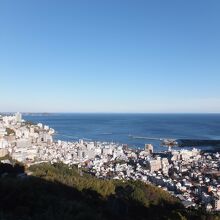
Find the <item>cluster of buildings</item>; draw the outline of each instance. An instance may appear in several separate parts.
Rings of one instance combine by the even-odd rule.
[[[95,160],[96,158],[100,158],[104,161],[115,160],[116,158],[122,160],[126,159],[123,150],[123,146],[118,145],[114,143],[100,142],[87,142],[80,140],[77,142],[68,142],[59,140],[55,142],[53,140],[54,129],[40,123],[36,124],[23,120],[20,113],[17,113],[13,116],[0,116],[0,157],[3,157],[9,154],[12,159],[25,164],[30,165],[34,163],[40,163],[45,161],[49,161],[53,163],[60,162],[71,165],[85,163],[86,161]]]
[[[79,168],[82,167],[86,168],[88,172],[100,178],[109,179],[141,180],[146,183],[155,185],[169,192],[173,195],[179,198],[186,207],[196,207],[203,206],[209,211],[220,211],[220,153],[204,153],[197,149],[187,150],[169,150],[164,152],[154,153],[152,144],[146,144],[144,150],[131,149],[126,146],[113,143],[101,142],[96,142],[80,140],[76,142],[57,141],[53,141],[54,129],[40,123],[34,124],[23,120],[21,113],[17,113],[13,116],[0,116],[0,158],[8,155],[14,160],[24,163],[28,166],[36,163],[49,162],[53,163],[62,162],[69,165],[76,164]]]
[[[27,122],[22,119],[22,115],[19,113],[17,113],[13,116],[0,116],[0,156],[3,157],[9,154],[11,158],[17,161],[27,163],[34,161],[38,156],[39,148],[45,147],[53,143],[53,139],[52,135],[54,134],[54,129],[47,127],[49,126],[44,126],[40,123],[36,125],[30,122]]]
[[[146,183],[155,185],[170,193],[181,200],[182,204],[186,207],[201,207],[206,208],[207,211],[220,211],[220,153],[204,153],[197,149],[187,150],[174,150],[158,153],[149,153],[149,145],[146,145],[145,150],[135,152],[130,149],[124,151],[127,160],[121,161],[112,161],[105,163],[96,161],[90,169],[90,172],[100,178],[126,179],[127,180],[140,180]]]

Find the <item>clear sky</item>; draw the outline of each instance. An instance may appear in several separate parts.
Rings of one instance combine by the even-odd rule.
[[[0,111],[65,112],[220,112],[220,0],[74,0],[0,0]]]

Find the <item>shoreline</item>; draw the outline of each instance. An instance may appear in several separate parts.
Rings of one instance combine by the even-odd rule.
[[[52,164],[61,163],[71,166],[75,165],[79,168],[86,168],[88,172],[101,179],[130,180],[134,181],[139,180],[146,183],[150,183],[168,192],[181,200],[182,204],[188,207],[201,207],[207,201],[203,199],[209,197],[211,202],[219,201],[219,207],[212,205],[212,210],[220,210],[220,184],[218,184],[220,173],[219,165],[220,161],[220,153],[208,153],[194,148],[189,150],[179,148],[173,149],[169,148],[168,151],[154,152],[154,146],[146,143],[144,149],[132,148],[127,145],[118,144],[113,142],[91,141],[85,141],[81,139],[75,142],[63,141],[60,140],[54,141],[52,137],[56,131],[47,125],[24,122],[20,113],[13,116],[7,116],[1,117],[0,125],[0,148],[2,156],[9,154],[11,159],[22,163],[28,166],[38,163],[43,163],[47,162]],[[196,192],[203,189],[204,198]],[[167,143],[171,145],[176,140],[170,139]],[[208,193],[206,188],[209,188]]]

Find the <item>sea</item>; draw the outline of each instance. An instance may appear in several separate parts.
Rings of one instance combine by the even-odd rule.
[[[81,139],[89,141],[94,141],[113,142],[121,144],[126,144],[130,147],[135,148],[143,148],[145,144],[154,144],[154,151],[162,151],[167,149],[163,145],[162,147],[160,139],[197,139],[216,140],[220,140],[220,114],[120,114],[76,113],[55,113],[51,114],[27,114],[23,116],[23,119],[37,123],[42,123],[55,129],[56,133],[54,137],[55,140],[74,141]]]

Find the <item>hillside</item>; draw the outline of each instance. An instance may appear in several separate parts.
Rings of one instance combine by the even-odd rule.
[[[146,185],[138,181],[123,181],[101,180],[89,175],[74,167],[70,168],[62,164],[53,164],[55,165],[46,164],[36,165],[29,168],[28,171],[31,175],[26,177],[22,175],[17,178],[17,173],[21,172],[22,168],[18,166],[11,167],[1,164],[0,170],[2,177],[0,180],[0,219],[11,220],[11,219],[22,220],[45,220],[60,219],[64,220],[73,219],[79,220],[84,219],[104,220],[119,219],[134,219],[138,220],[145,219],[217,219],[219,218],[197,211],[186,211],[178,201],[167,193],[153,186]],[[6,170],[10,175],[2,175]]]

